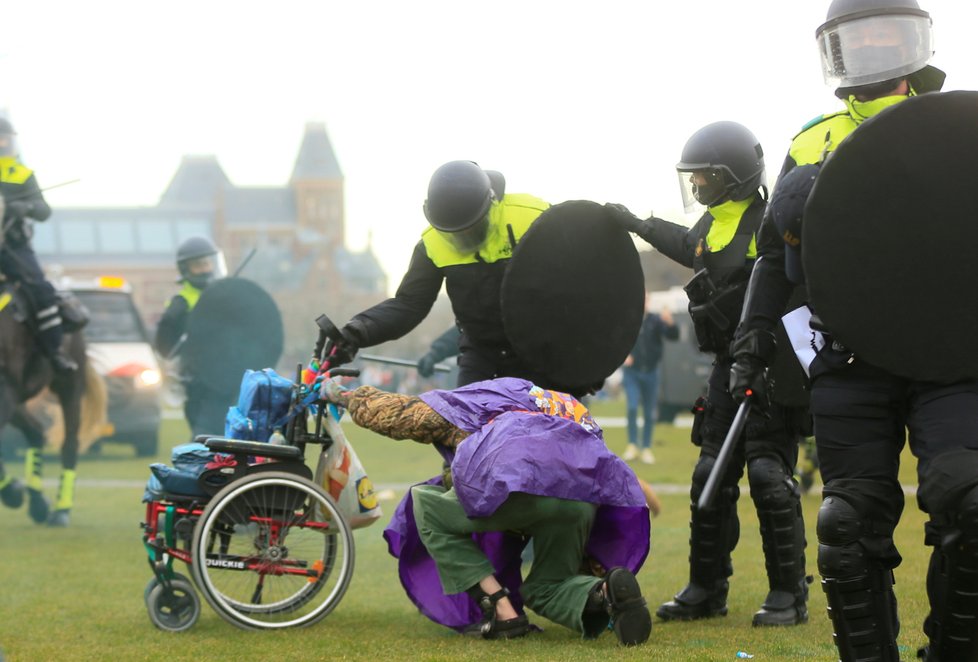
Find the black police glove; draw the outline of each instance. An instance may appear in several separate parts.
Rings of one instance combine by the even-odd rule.
[[[329,357],[331,368],[351,362],[355,357],[363,341],[363,327],[361,323],[353,320],[339,330],[340,335],[340,339],[334,342],[334,347],[332,352]]]
[[[774,334],[767,330],[753,329],[736,338],[731,345],[730,352],[734,359],[730,375],[729,390],[734,400],[739,403],[748,397],[752,398],[752,403],[758,403],[765,409],[770,393],[770,383],[767,376],[767,365],[775,357],[776,345]]]
[[[417,365],[417,371],[420,376],[427,378],[432,376],[434,372],[434,367],[437,362],[435,358],[431,353],[427,353],[418,360]]]
[[[628,232],[639,233],[645,228],[646,223],[634,215],[626,206],[616,203],[607,203],[603,206],[610,218]]]
[[[768,393],[766,375],[766,364],[758,357],[747,354],[743,354],[735,359],[730,371],[729,390],[732,397],[738,404],[744,401],[747,397],[751,397],[752,402],[764,402],[767,398]]]

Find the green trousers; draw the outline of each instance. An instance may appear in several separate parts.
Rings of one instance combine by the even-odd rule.
[[[545,618],[579,632],[583,632],[582,613],[590,591],[600,579],[580,574],[584,551],[597,507],[588,503],[514,492],[489,518],[469,518],[462,508],[453,489],[447,490],[440,486],[420,485],[412,489],[414,514],[421,539],[436,564],[444,591],[448,594],[464,592],[495,571],[472,537],[473,533],[493,531],[512,531],[532,538],[534,551],[533,563],[520,591],[526,606]]]

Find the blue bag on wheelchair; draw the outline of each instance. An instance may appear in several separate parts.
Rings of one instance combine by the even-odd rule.
[[[147,484],[143,499],[144,502],[161,498],[166,494],[173,494],[193,496],[206,496],[207,492],[198,484],[198,479],[208,463],[214,460],[215,454],[203,444],[192,442],[174,447],[171,453],[172,467],[161,463],[150,464],[151,476]]]
[[[242,378],[237,405],[229,408],[226,418],[224,436],[231,439],[267,442],[277,426],[283,425],[286,419],[292,395],[293,381],[277,374],[271,367],[259,371],[246,370]]]

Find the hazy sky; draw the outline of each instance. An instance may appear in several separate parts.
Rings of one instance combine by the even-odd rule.
[[[360,249],[372,231],[374,248],[396,286],[425,222],[421,209],[430,173],[446,160],[469,159],[506,174],[509,192],[530,192],[554,203],[570,199],[623,202],[642,214],[651,211],[680,221],[681,200],[674,167],[688,135],[709,122],[724,119],[745,123],[762,141],[771,177],[778,171],[790,138],[809,118],[841,107],[822,82],[814,34],[829,4],[827,0],[567,1],[504,0],[495,2],[326,0],[265,2],[212,0],[141,2],[31,0],[6,5],[0,60],[0,108],[7,108],[18,130],[24,159],[45,187],[78,177],[82,181],[45,194],[53,206],[155,205],[184,154],[215,154],[235,185],[280,186],[288,179],[307,120],[324,121],[346,178],[346,220],[350,246]],[[945,89],[978,89],[978,58],[973,47],[978,3],[959,0],[919,0],[934,19],[937,53],[932,62],[949,73]]]

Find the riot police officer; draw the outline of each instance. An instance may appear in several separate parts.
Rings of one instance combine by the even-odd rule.
[[[907,439],[918,460],[919,504],[931,516],[925,530],[925,543],[934,547],[926,581],[931,610],[923,626],[930,643],[918,656],[931,661],[978,661],[978,592],[974,583],[978,564],[978,449],[978,384],[971,380],[944,384],[898,376],[861,358],[833,338],[832,331],[822,323],[815,308],[810,327],[825,334],[823,346],[809,366],[816,442],[825,487],[817,524],[819,569],[841,661],[899,661],[896,639],[899,628],[892,570],[902,561],[892,538],[905,501],[897,475],[901,450]],[[785,229],[795,245],[807,197],[822,162],[863,121],[915,95],[940,89],[945,75],[928,64],[933,52],[930,16],[913,0],[834,0],[816,34],[826,80],[846,105],[843,111],[818,117],[794,138],[760,235],[759,252],[734,350],[736,360],[731,373],[731,389],[739,399],[759,379],[774,346],[772,334],[794,281],[805,277],[798,268],[787,269],[786,256],[797,259],[796,245],[785,246]]]
[[[0,271],[6,276],[21,283],[33,307],[39,345],[57,372],[66,373],[79,369],[77,363],[62,352],[61,343],[64,335],[58,300],[54,287],[45,279],[42,269],[30,243],[32,235],[30,220],[45,221],[51,216],[51,210],[44,198],[33,171],[21,163],[17,156],[15,132],[11,123],[6,118],[0,118],[0,193],[4,201],[3,228],[3,251],[0,260]]]
[[[189,316],[204,290],[215,280],[227,276],[226,265],[222,251],[207,237],[190,237],[177,248],[176,263],[180,276],[178,281],[182,286],[179,292],[171,298],[157,328],[154,344],[158,353],[165,358],[177,358],[187,330]],[[186,393],[185,415],[194,435],[208,433],[218,433],[223,432],[228,403],[225,395],[212,392],[194,377],[195,366],[181,365],[180,370]],[[206,365],[198,368],[206,370]]]
[[[523,361],[514,355],[503,329],[500,299],[502,278],[517,242],[549,204],[529,194],[505,194],[503,176],[495,171],[485,171],[474,162],[459,160],[443,164],[432,175],[423,209],[430,226],[415,247],[408,270],[393,297],[353,317],[341,331],[344,340],[336,345],[340,361],[352,360],[359,348],[397,339],[411,331],[426,317],[435,301],[444,280],[460,332],[458,386],[499,376],[535,377]]]
[[[736,122],[722,121],[705,126],[688,139],[677,167],[687,211],[698,203],[707,209],[692,229],[657,218],[639,220],[617,204],[607,206],[613,217],[668,257],[696,271],[686,288],[690,301],[689,308],[700,350],[716,354],[706,396],[697,402],[692,441],[702,449],[692,476],[691,538],[689,583],[671,600],[661,605],[656,613],[663,620],[691,620],[727,614],[728,579],[733,573],[731,553],[740,538],[736,506],[745,465],[760,525],[770,591],[753,620],[754,626],[791,625],[807,622],[808,581],[805,571],[805,541],[799,491],[792,477],[805,409],[792,406],[806,402],[787,385],[773,394],[774,401],[766,415],[752,412],[727,469],[721,478],[715,506],[705,510],[695,507],[737,410],[726,385],[732,360],[729,349],[756,253],[755,236],[765,209],[763,149],[751,131]]]

